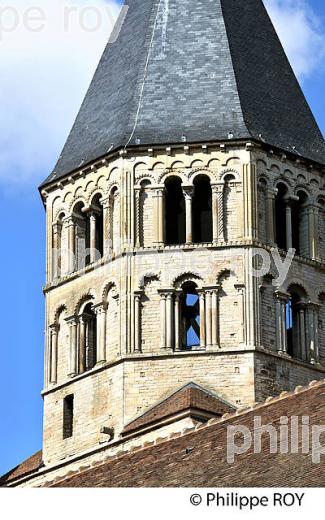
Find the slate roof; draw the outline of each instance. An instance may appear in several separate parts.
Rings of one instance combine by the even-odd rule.
[[[53,172],[42,186],[122,147],[140,145],[180,144],[184,135],[188,142],[224,141],[231,134],[234,139],[253,139],[325,165],[325,149],[324,140],[297,81],[261,0],[128,0],[128,12],[118,23],[121,28],[117,40],[108,43],[67,141]]]

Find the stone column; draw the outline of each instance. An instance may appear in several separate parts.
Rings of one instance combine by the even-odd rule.
[[[90,225],[90,263],[94,263],[97,259],[96,254],[96,216],[95,212],[91,212],[89,213]]]
[[[156,246],[162,246],[164,243],[164,186],[159,186],[161,187],[156,187],[153,191],[153,197],[154,209],[153,220],[155,235],[155,242]]]
[[[86,351],[85,353],[86,345],[86,322],[82,315],[81,317],[80,315],[79,322],[79,372],[81,373],[85,372],[86,368]]]
[[[310,363],[314,364],[319,362],[319,354],[318,331],[318,320],[319,306],[318,304],[310,303],[307,307],[307,326],[308,330],[307,339],[308,343],[307,347],[309,351],[309,359]]]
[[[308,223],[308,243],[309,255],[312,260],[319,260],[319,242],[318,238],[319,222],[319,208],[311,205],[307,207]]]
[[[192,239],[192,204],[193,188],[194,187],[191,186],[187,187],[183,187],[183,192],[185,200],[185,207],[186,229],[186,242],[187,244],[191,244],[193,240]]]
[[[142,291],[135,291],[134,294],[134,352],[141,352],[141,303]]]
[[[223,184],[211,184],[212,194],[212,210],[213,232],[213,243],[216,245],[220,237],[219,228],[220,228],[219,219],[219,213],[223,214],[222,202]],[[221,202],[220,199],[220,193],[221,195]]]
[[[256,167],[255,163],[249,163],[243,165],[243,186],[244,208],[243,223],[244,221],[244,237],[248,239],[253,239],[257,238],[257,190]]]
[[[104,249],[103,253],[106,257],[110,255],[112,251],[112,244],[111,229],[112,207],[112,197],[110,196],[102,200],[103,214],[103,233]]]
[[[173,322],[174,318],[173,299],[173,293],[169,292],[167,295],[166,308],[166,339],[167,343],[166,346],[168,350],[172,350],[173,348],[173,343],[174,329]]]
[[[271,245],[275,245],[275,198],[277,190],[272,189],[268,189],[266,193],[266,208],[267,216],[266,214],[267,228],[267,242]]]
[[[135,188],[134,192],[135,202],[135,216],[134,223],[135,231],[134,229],[135,239],[135,246],[137,247],[141,247],[140,232],[140,206],[141,188]]]
[[[200,346],[203,348],[207,347],[206,346],[206,329],[205,308],[205,293],[202,289],[199,292],[198,290],[199,298],[200,322]]]
[[[291,205],[290,201],[287,201],[286,208],[286,246],[287,250],[291,249],[292,247],[292,212]]]
[[[174,322],[175,340],[174,345],[175,343],[175,350],[181,350],[182,347],[181,343],[180,330],[180,319],[181,311],[180,307],[181,303],[181,297],[182,291],[176,291],[175,294],[174,316]]]
[[[106,362],[106,305],[100,304],[94,308],[96,315],[96,342],[97,340],[96,348],[96,352],[97,364],[102,364]]]
[[[167,299],[166,293],[158,291],[160,295],[160,313],[161,333],[161,348],[164,349],[166,348],[166,297]]]
[[[74,221],[72,217],[67,218],[68,240],[68,272],[70,273],[74,272],[75,268],[75,258],[76,252],[75,248],[76,236],[76,226]]]
[[[52,384],[56,384],[57,382],[57,373],[58,351],[58,336],[59,328],[57,324],[54,324],[50,326],[50,383]]]
[[[75,377],[78,372],[77,364],[78,360],[78,352],[77,329],[77,325],[78,327],[77,318],[74,316],[65,319],[69,325],[70,331],[70,345],[69,366],[69,370],[68,377]]]
[[[277,350],[280,352],[287,353],[287,340],[286,317],[286,306],[290,296],[288,293],[284,293],[280,291],[276,291],[275,294],[277,299],[276,302],[276,316],[277,338]]]
[[[53,224],[52,234],[53,238],[51,256],[52,254],[52,279],[55,280],[60,277],[61,273],[61,262],[62,248],[61,244],[62,230],[62,223],[57,222]]]
[[[205,293],[205,320],[206,340],[206,344],[207,348],[211,348],[212,344],[212,293],[213,292],[206,288]]]
[[[218,331],[219,327],[218,320],[218,294],[220,287],[218,286],[212,290],[212,296],[212,344],[214,347],[218,346]]]
[[[307,361],[306,341],[306,337],[305,316],[305,310],[304,306],[301,306],[299,310],[299,320],[300,340],[300,352],[301,358],[303,361]]]

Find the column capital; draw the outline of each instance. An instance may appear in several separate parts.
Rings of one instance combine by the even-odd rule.
[[[219,284],[215,284],[217,285],[206,286],[201,289],[201,291],[206,292],[215,292],[213,291],[219,292],[221,285]],[[199,293],[200,290],[196,291]]]
[[[320,310],[322,306],[319,303],[310,301],[305,303],[304,304],[307,309],[313,310],[317,310],[316,311]]]
[[[211,183],[211,185],[212,193],[216,195],[219,194],[223,193],[224,187],[224,181],[217,183]]]
[[[107,310],[107,304],[104,302],[102,302],[98,304],[93,306],[93,309],[96,315],[99,315]]]
[[[194,186],[191,185],[185,186],[182,185],[183,195],[184,193],[185,198],[190,199],[192,197],[194,190]]]
[[[174,295],[175,291],[174,289],[158,289],[158,294],[159,294],[164,297],[166,297],[170,295],[170,296]]]
[[[78,317],[75,315],[71,315],[73,316],[70,316],[66,318],[65,319],[66,323],[70,325],[77,325],[78,321]]]
[[[54,323],[50,325],[49,324],[49,329],[51,333],[53,333],[57,334],[59,332],[59,328],[60,328],[58,323]]]
[[[278,290],[276,290],[275,293],[276,298],[279,300],[283,301],[288,302],[291,296],[290,294],[284,291]]]

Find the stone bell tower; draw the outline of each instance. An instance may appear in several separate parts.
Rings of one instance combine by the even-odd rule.
[[[47,218],[46,336],[44,402],[44,441],[43,458],[45,466],[93,451],[113,439],[119,443],[128,424],[166,396],[192,381],[236,407],[243,406],[325,375],[325,195],[323,178],[325,159],[324,140],[311,113],[261,0],[130,0],[123,9],[55,169],[41,187]],[[292,248],[297,252],[285,277],[279,282],[278,267]],[[259,259],[258,252],[271,261],[267,269],[256,274]]]

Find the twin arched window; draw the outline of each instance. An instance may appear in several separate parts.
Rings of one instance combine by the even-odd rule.
[[[191,237],[190,241],[195,243],[212,242],[212,193],[210,180],[208,176],[204,175],[200,175],[195,178],[193,186],[183,187],[181,179],[175,175],[168,178],[165,183],[165,216],[164,220],[165,224],[165,243],[168,245],[175,245],[184,244]]]

